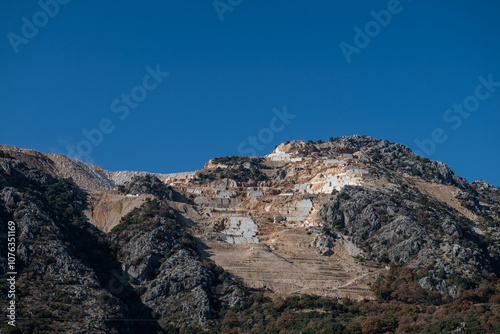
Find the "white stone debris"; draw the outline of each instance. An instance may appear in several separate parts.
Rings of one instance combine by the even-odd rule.
[[[276,148],[274,152],[266,156],[273,161],[290,161],[291,157],[291,155],[282,151],[278,148]]]
[[[259,243],[259,239],[256,235],[258,231],[258,227],[252,219],[251,217],[230,217],[230,225],[228,229],[217,235],[218,239],[224,242],[232,244],[240,244]]]
[[[285,216],[287,221],[303,221],[307,218],[309,214],[312,209],[313,205],[312,201],[309,199],[302,199],[295,204],[295,206],[282,208],[279,210],[281,215]]]
[[[211,186],[211,190],[214,191],[225,191],[226,189],[226,185],[224,181],[223,183],[215,184],[217,185],[212,184]]]
[[[296,191],[300,191],[301,190],[306,191],[308,187],[308,184],[297,184],[294,186],[294,190]]]
[[[178,173],[163,174],[161,178],[164,182],[169,180],[176,179],[189,179],[195,176],[195,172],[180,172]]]
[[[201,194],[202,192],[203,191],[199,189],[187,188],[186,191],[188,193],[197,194]]]
[[[323,193],[330,194],[334,190],[338,190],[347,185],[352,185],[357,186],[361,185],[363,181],[363,177],[371,177],[371,174],[367,170],[354,167],[345,167],[344,172],[326,175],[322,173],[311,179],[308,183],[300,184],[296,184],[294,187],[294,192],[314,194]]]
[[[206,205],[210,205],[210,200],[208,198],[204,197],[199,197],[194,200],[194,201],[197,205],[201,206]]]
[[[345,164],[346,162],[345,160],[329,159],[328,159],[324,161],[324,164]]]
[[[241,199],[235,198],[212,198],[201,196],[194,199],[195,204],[199,206],[211,208],[215,210],[220,210],[224,211],[225,210],[234,211],[238,205],[241,201]]]
[[[258,190],[254,190],[254,189],[255,188],[251,187],[249,188],[248,189],[248,197],[251,198],[262,196],[263,196],[263,192]]]
[[[235,196],[237,194],[233,191],[229,191],[225,190],[227,191],[221,191],[216,194],[215,193],[215,198],[231,198]]]

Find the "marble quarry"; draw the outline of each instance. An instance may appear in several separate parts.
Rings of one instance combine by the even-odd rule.
[[[299,184],[295,184],[294,191],[300,193],[318,194],[319,193],[331,194],[333,190],[338,190],[347,185],[358,186],[362,184],[364,178],[372,176],[367,170],[354,167],[345,167],[343,172],[327,174],[322,173],[314,177],[307,183]]]
[[[226,230],[221,233],[211,233],[209,236],[217,240],[225,243],[234,244],[244,244],[259,243],[259,239],[256,235],[258,231],[258,227],[252,219],[251,217],[230,217],[229,226]]]
[[[294,206],[284,207],[279,209],[280,214],[286,218],[286,221],[293,222],[297,222],[306,220],[310,213],[313,207],[313,202],[309,199],[303,199],[296,202]]]

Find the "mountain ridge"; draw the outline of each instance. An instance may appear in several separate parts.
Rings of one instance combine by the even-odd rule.
[[[286,309],[271,303],[287,300],[287,312],[297,309],[297,297],[301,302],[320,295],[322,305],[335,308],[333,301],[356,302],[360,309],[367,302],[376,310],[389,303],[403,307],[446,307],[471,296],[484,303],[495,296],[495,283],[500,276],[500,189],[483,181],[468,182],[458,176],[445,164],[419,157],[405,146],[365,136],[332,138],[328,141],[290,141],[279,145],[265,157],[232,156],[210,159],[202,169],[190,173],[158,174],[139,172],[112,172],[58,155],[49,155],[8,146],[0,146],[0,233],[4,237],[6,223],[13,219],[19,226],[19,260],[23,266],[19,282],[29,289],[20,303],[25,309],[31,304],[38,317],[49,314],[57,318],[69,314],[101,318],[100,322],[83,321],[76,326],[63,321],[66,332],[85,332],[78,329],[95,327],[97,332],[133,332],[142,327],[137,323],[124,322],[121,326],[105,320],[107,313],[116,318],[139,318],[144,320],[144,330],[169,331],[233,329],[240,320],[231,318],[234,310],[240,310],[242,317],[253,309],[267,305],[280,314]],[[379,322],[396,333],[398,322],[390,326],[388,316]],[[35,319],[30,323],[37,328],[57,328],[56,323],[44,326]],[[488,293],[479,296],[479,291],[489,284]],[[37,292],[38,286],[44,282],[49,285]],[[348,333],[347,324],[337,324]],[[4,259],[0,269],[5,272]],[[473,302],[467,310],[477,307]]]
[[[134,175],[154,175],[163,181],[178,176],[185,176],[196,172],[157,173],[142,171],[133,171],[129,170],[115,171],[109,171],[97,165],[70,158],[62,154],[50,153],[42,153],[36,150],[9,145],[0,145],[0,150],[13,153],[22,153],[39,159],[43,157],[48,158],[47,163],[53,167],[46,170],[61,177],[67,177],[73,171],[82,170],[82,172],[89,175],[89,181],[81,181],[75,180],[80,187],[96,190],[95,187],[102,189],[114,189],[119,185],[129,181]],[[331,147],[342,148],[347,151],[359,150],[363,146],[374,143],[387,147],[391,145],[401,149],[407,154],[411,154],[418,157],[410,148],[402,144],[392,143],[386,140],[381,140],[365,135],[355,135],[351,136],[346,136],[330,138],[331,141],[315,141],[293,140],[277,145],[275,149],[284,145],[297,144],[306,150],[331,144]],[[444,163],[440,161],[431,160],[426,158],[421,158],[422,161],[431,161],[445,169],[449,170],[454,175],[450,167]],[[481,179],[470,182],[486,182],[491,186],[495,186]],[[100,181],[92,181],[92,176]],[[468,183],[470,183],[462,177],[458,177]]]

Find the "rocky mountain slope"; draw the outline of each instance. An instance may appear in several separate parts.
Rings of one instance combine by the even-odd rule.
[[[153,185],[136,176],[129,184],[132,190],[139,181],[141,190],[150,195],[141,206],[122,217],[122,223],[106,235],[87,222],[82,210],[87,205],[85,192],[68,180],[60,180],[8,157],[2,159],[0,179],[2,187],[0,192],[2,239],[6,239],[7,221],[15,221],[18,228],[17,263],[19,267],[16,282],[19,293],[17,307],[18,329],[6,328],[24,333],[44,332],[85,333],[118,332],[123,333],[156,332],[162,329],[191,326],[206,327],[220,305],[232,306],[241,301],[244,291],[223,270],[198,255],[195,242],[180,224],[175,212],[164,199],[171,198],[172,192],[157,179]],[[7,272],[6,249],[2,247],[0,269],[2,276]],[[1,290],[2,309],[6,309],[7,291]]]
[[[114,189],[128,181],[133,177],[139,175],[154,175],[162,180],[167,180],[180,174],[190,174],[190,173],[156,174],[142,172],[128,171],[111,172],[104,169],[99,166],[90,164],[75,160],[59,154],[45,154],[32,150],[26,149],[22,149],[12,146],[4,145],[0,145],[0,151],[9,156],[31,167],[45,172],[57,178],[71,178],[78,187],[87,190],[109,190]]]
[[[263,157],[227,157],[211,159],[201,170],[192,173],[154,174],[139,172],[112,172],[58,155],[48,154],[0,145],[0,221],[2,240],[6,237],[8,221],[15,221],[18,227],[18,261],[22,265],[18,275],[20,332],[57,331],[80,333],[123,332],[229,331],[246,328],[250,331],[272,332],[278,327],[293,332],[296,317],[316,317],[303,323],[304,330],[320,317],[330,317],[331,322],[319,321],[313,328],[351,333],[399,332],[425,332],[425,326],[448,317],[438,312],[475,295],[470,305],[460,311],[466,313],[495,298],[500,268],[500,189],[481,181],[470,183],[455,175],[445,164],[420,157],[404,146],[364,136],[350,136],[315,142],[293,141],[279,145],[270,155]],[[468,316],[442,326],[455,331],[466,320],[488,330],[494,329],[498,308],[491,307],[487,320],[473,320]],[[418,306],[415,316],[423,325],[412,328],[402,313],[392,320],[383,305],[391,302],[395,310]],[[0,272],[7,273],[5,242],[0,247]],[[438,307],[437,317],[424,308]],[[270,312],[262,320],[255,312]]]
[[[272,154],[263,158],[232,157],[213,159],[205,167],[187,180],[175,180],[169,183],[174,189],[187,194],[198,207],[186,212],[186,216],[196,223],[198,230],[192,232],[207,244],[215,260],[228,270],[241,276],[248,285],[255,287],[266,287],[269,291],[283,294],[304,293],[356,298],[372,298],[369,285],[387,264],[406,265],[419,270],[419,283],[423,288],[436,290],[454,296],[465,285],[460,281],[476,281],[481,278],[495,277],[499,274],[497,200],[498,188],[485,185],[484,202],[478,199],[477,190],[464,179],[457,176],[443,163],[420,158],[404,146],[361,136],[336,138],[328,142],[290,142],[278,146]],[[255,225],[254,240],[238,237],[232,222],[242,218],[248,219]],[[475,198],[477,203],[462,204],[468,197]],[[483,209],[486,219],[478,215]]]

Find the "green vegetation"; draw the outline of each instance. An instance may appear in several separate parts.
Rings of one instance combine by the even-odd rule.
[[[242,162],[242,164],[228,165],[228,168],[224,168],[218,167],[214,170],[203,170],[195,176],[192,182],[199,184],[203,184],[217,180],[224,179],[232,179],[236,181],[241,183],[254,182],[264,181],[268,180],[268,176],[261,171],[262,165],[256,163],[256,162],[251,161],[247,169]],[[246,158],[244,157],[236,157],[239,158]]]
[[[408,268],[392,267],[386,278],[382,278],[373,284],[373,290],[377,296],[376,302],[366,300],[357,302],[347,299],[328,298],[310,295],[294,296],[283,299],[272,300],[260,292],[254,293],[242,304],[222,313],[221,318],[212,333],[339,333],[343,334],[402,333],[441,333],[454,330],[463,325],[467,327],[467,333],[498,333],[500,329],[500,281],[495,284],[484,281],[475,289],[463,291],[455,300],[444,298],[439,292],[423,290],[417,283],[417,274]]]
[[[118,185],[118,193],[123,194],[150,194],[162,199],[172,199],[173,194],[172,190],[168,187],[160,180],[154,175],[147,174],[145,175],[135,176],[128,182],[122,185]]]
[[[221,157],[212,159],[213,164],[222,164],[230,166],[237,166],[242,165],[247,162],[249,162],[255,165],[256,165],[260,164],[261,160],[260,158],[255,158],[244,156],[229,156],[225,157]]]

